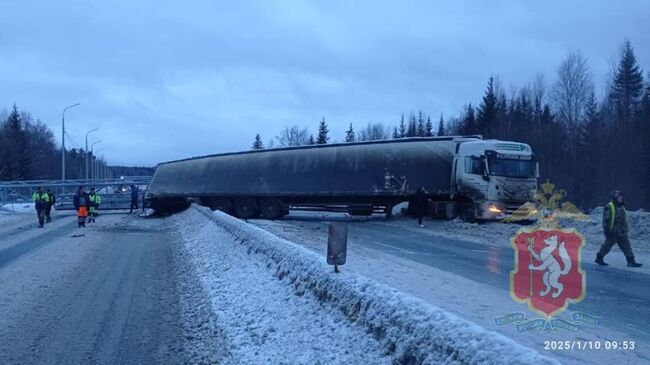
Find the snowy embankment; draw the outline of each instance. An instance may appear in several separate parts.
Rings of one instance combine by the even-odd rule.
[[[395,363],[464,363],[468,364],[553,363],[556,362],[502,335],[492,332],[416,298],[351,272],[335,274],[330,266],[326,265],[322,257],[298,245],[280,238],[266,231],[221,213],[195,207],[178,217],[188,250],[195,256],[203,284],[209,286],[208,292],[220,298],[212,301],[217,317],[231,326],[237,323],[226,313],[233,310],[222,302],[230,300],[223,294],[238,295],[230,286],[234,285],[244,291],[245,286],[271,280],[280,285],[279,291],[290,290],[293,298],[282,307],[274,306],[272,297],[278,293],[248,293],[248,298],[241,298],[245,303],[231,303],[238,312],[249,313],[251,320],[244,328],[227,328],[238,341],[249,339],[250,333],[273,322],[291,316],[290,312],[304,307],[325,317],[327,313],[334,313],[331,317],[343,316],[345,323],[333,323],[345,330],[335,336],[345,340],[324,346],[343,346],[350,349],[362,348],[363,359],[357,358],[351,353],[342,359],[336,351],[316,352],[320,354],[336,354],[335,358],[320,358],[318,354],[309,359],[301,357],[307,349],[284,356],[293,362],[309,362],[331,360],[338,362],[362,362],[373,363],[383,359],[375,357],[375,345]],[[304,326],[301,330],[286,328],[275,329],[279,331],[294,331],[274,337],[268,341],[286,341],[287,336],[314,336],[314,330]],[[264,352],[264,345],[258,337],[252,344],[234,344],[235,352]],[[241,271],[235,276],[226,273],[251,264],[251,260],[264,270]],[[201,214],[215,223],[211,229],[196,217]],[[247,360],[278,362],[277,358],[266,359],[261,355]],[[328,340],[319,338],[307,338],[310,345]],[[331,319],[317,324],[324,327],[332,326]],[[200,228],[203,234],[193,235],[192,231]],[[375,343],[368,341],[366,334],[370,334]],[[238,280],[242,281],[234,284],[228,280]]]

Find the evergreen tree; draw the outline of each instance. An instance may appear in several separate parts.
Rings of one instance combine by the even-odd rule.
[[[355,133],[353,129],[352,123],[351,122],[349,128],[346,132],[345,142],[353,142],[356,140],[355,135]]]
[[[488,84],[482,100],[477,110],[477,124],[478,132],[485,135],[492,136],[492,131],[497,118],[498,100],[494,86],[494,77],[491,76],[488,80]]]
[[[414,114],[410,115],[406,133],[406,137],[413,137],[417,136],[417,125],[416,118]]]
[[[620,59],[612,85],[612,89],[610,95],[614,104],[619,122],[624,123],[630,122],[633,114],[638,104],[643,88],[643,76],[640,67],[637,63],[631,43],[627,40],[623,46]]]
[[[438,125],[437,136],[444,136],[445,134],[445,128],[444,124],[443,115],[441,114]]]
[[[313,134],[310,134],[310,136],[307,143],[309,145],[314,145],[316,144],[316,140],[314,138]]]
[[[323,117],[319,124],[318,135],[316,142],[318,144],[327,144],[330,138],[328,136],[329,131],[325,120],[324,117]]]
[[[477,134],[478,130],[476,123],[476,121],[474,109],[471,103],[469,103],[466,109],[465,114],[461,123],[461,132],[464,134]]]
[[[402,138],[406,137],[407,133],[407,127],[405,123],[404,115],[402,112],[401,117],[398,132],[398,138]]]
[[[417,127],[416,136],[422,137],[426,135],[426,131],[425,122],[423,118],[423,114],[422,111],[419,111],[418,116]]]
[[[429,137],[433,136],[433,127],[430,116],[427,116],[427,119],[425,127],[425,134],[423,134],[427,137]]]
[[[6,162],[4,167],[0,169],[4,171],[5,176],[1,177],[10,180],[25,180],[30,178],[31,163],[30,158],[30,152],[28,148],[28,138],[23,120],[15,104],[14,104],[10,113],[3,126],[3,136],[2,151],[0,154]]]
[[[395,139],[401,138],[400,135],[400,134],[397,129],[397,127],[394,127],[393,129],[392,138]]]
[[[252,146],[252,149],[257,150],[264,149],[264,147],[263,143],[259,134],[256,134],[254,142]]]

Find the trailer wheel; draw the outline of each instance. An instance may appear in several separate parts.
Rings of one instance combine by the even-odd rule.
[[[272,220],[282,217],[284,212],[283,205],[280,199],[274,198],[269,198],[271,199],[266,199],[261,202],[260,207],[262,218]]]
[[[257,205],[254,199],[250,198],[238,198],[234,203],[233,208],[235,216],[242,219],[248,219],[252,218],[256,215],[257,211]]]
[[[209,207],[213,210],[218,210],[228,214],[231,212],[232,206],[231,201],[225,198],[216,198],[211,201]]]

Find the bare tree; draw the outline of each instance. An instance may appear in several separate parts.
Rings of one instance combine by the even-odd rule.
[[[371,123],[366,124],[368,125],[358,133],[358,140],[360,141],[381,140],[390,138],[390,129],[385,126],[381,123]]]
[[[300,146],[308,144],[309,138],[309,132],[307,127],[301,128],[296,125],[289,127],[284,127],[280,135],[276,137],[277,142],[281,147],[285,147]]]
[[[554,85],[552,92],[552,99],[555,112],[559,121],[573,127],[582,120],[589,95],[593,92],[593,84],[591,74],[588,67],[587,60],[580,51],[569,51],[565,60],[563,61],[558,69],[558,79]]]

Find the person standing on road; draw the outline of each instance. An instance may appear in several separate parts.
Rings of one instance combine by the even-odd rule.
[[[617,244],[626,257],[628,267],[640,267],[643,265],[636,262],[628,237],[628,228],[624,203],[624,198],[623,193],[617,190],[611,193],[611,201],[604,207],[602,220],[603,230],[605,237],[605,241],[602,245],[597,255],[595,262],[599,265],[604,266],[608,265],[604,260],[605,255],[607,255],[614,244]]]
[[[418,220],[418,227],[424,227],[423,223],[423,219],[425,215],[427,210],[428,200],[426,196],[427,192],[425,188],[421,186],[416,192],[415,207],[415,213]]]
[[[89,223],[93,223],[96,222],[96,218],[98,215],[98,209],[101,202],[101,197],[96,192],[95,188],[91,188],[90,192],[88,196],[89,202],[90,213],[89,220],[88,218]]]
[[[42,187],[38,187],[36,192],[33,193],[32,197],[32,201],[34,201],[38,219],[39,224],[39,228],[44,228],[46,210],[49,203],[49,197],[47,193],[43,191]]]
[[[56,196],[52,193],[51,189],[48,189],[47,192],[48,198],[49,196],[49,201],[46,208],[45,212],[46,222],[49,223],[51,222],[51,211],[56,201]]]
[[[84,187],[80,186],[77,192],[74,196],[73,200],[74,206],[77,211],[78,215],[78,228],[85,227],[86,219],[88,215],[88,211],[89,201],[88,194],[84,191]]]
[[[138,188],[134,185],[130,185],[131,191],[131,202],[129,214],[132,214],[134,207],[136,210],[139,209],[138,204],[138,198],[139,192]]]

